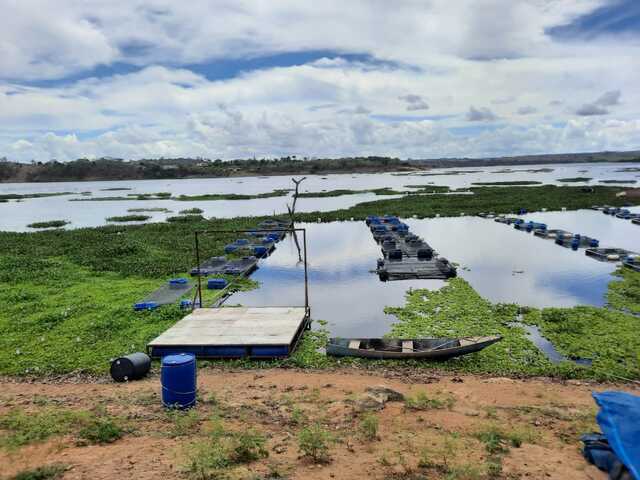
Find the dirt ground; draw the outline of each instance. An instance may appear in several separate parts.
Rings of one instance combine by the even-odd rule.
[[[46,440],[18,447],[0,449],[0,478],[10,478],[20,472],[54,463],[66,466],[62,479],[170,479],[174,478],[303,479],[423,479],[475,479],[494,478],[559,479],[606,479],[606,475],[586,463],[580,453],[579,434],[597,429],[594,419],[596,408],[590,392],[615,389],[639,393],[637,387],[557,381],[548,379],[521,380],[445,375],[382,375],[355,371],[307,372],[284,369],[235,372],[201,369],[198,376],[199,401],[189,425],[177,424],[180,420],[167,414],[161,405],[159,376],[125,384],[102,382],[33,382],[0,381],[0,416],[19,409],[32,413],[49,408],[94,411],[100,407],[126,427],[123,437],[109,444],[80,446],[72,433],[51,436]],[[186,471],[192,446],[208,436],[215,417],[225,430],[236,431],[251,428],[265,436],[268,458],[233,466],[216,476],[195,476]],[[331,434],[328,459],[319,463],[301,454],[297,436],[306,425],[317,425]],[[369,398],[365,389],[381,385],[388,387],[415,401],[362,402]],[[363,433],[363,419],[374,414],[378,420],[377,432]],[[492,444],[489,432],[499,432],[513,439]],[[383,408],[367,414],[364,407]]]

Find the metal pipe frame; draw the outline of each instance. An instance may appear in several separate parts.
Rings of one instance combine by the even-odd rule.
[[[303,247],[304,253],[303,257],[304,271],[305,310],[307,318],[310,318],[309,292],[308,285],[307,239],[306,228],[281,228],[279,229],[254,229],[210,230],[194,231],[194,240],[197,276],[198,282],[196,296],[198,298],[201,308],[203,303],[202,296],[202,276],[200,270],[201,261],[200,256],[199,236],[202,235],[226,233],[241,233],[245,234],[250,232],[267,233],[273,233],[302,232],[303,240]],[[193,306],[195,309],[196,303],[196,299],[194,296]]]

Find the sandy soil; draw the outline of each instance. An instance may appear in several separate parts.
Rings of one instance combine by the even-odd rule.
[[[351,479],[440,478],[463,479],[489,478],[488,463],[498,458],[488,453],[486,442],[479,440],[479,433],[491,428],[520,434],[522,445],[508,445],[498,456],[503,469],[491,478],[563,479],[607,479],[605,475],[585,462],[580,453],[579,433],[593,430],[596,410],[590,392],[616,388],[638,393],[637,387],[552,381],[548,379],[519,380],[468,376],[385,376],[354,371],[310,372],[279,370],[229,372],[205,369],[199,371],[198,421],[186,432],[176,433],[174,423],[161,406],[158,376],[127,384],[99,383],[20,383],[9,380],[0,381],[0,415],[17,408],[32,412],[47,408],[85,410],[104,408],[126,426],[127,432],[121,439],[106,445],[79,446],[73,435],[51,437],[47,441],[11,449],[0,449],[0,478],[10,478],[18,472],[55,463],[67,465],[63,479],[151,479],[190,478],[185,470],[191,445],[207,437],[213,415],[221,417],[225,430],[236,431],[251,427],[267,436],[268,458],[228,469],[226,478],[267,479],[277,474],[292,479]],[[359,407],[368,387],[384,385],[413,398],[420,392],[441,402],[422,409],[411,409],[403,402],[388,401],[382,410],[373,412],[379,419],[378,439],[365,439],[359,431],[364,414]],[[300,454],[297,436],[305,424],[320,423],[333,437],[328,462],[318,463]]]

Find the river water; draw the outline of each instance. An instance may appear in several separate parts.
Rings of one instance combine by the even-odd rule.
[[[229,218],[239,216],[255,216],[285,213],[288,196],[248,200],[185,201],[161,200],[91,201],[73,201],[69,200],[147,193],[168,192],[174,196],[208,194],[259,194],[292,187],[291,176],[253,177],[199,179],[158,180],[0,184],[0,194],[18,194],[64,192],[73,192],[69,195],[43,198],[36,198],[0,203],[0,230],[27,231],[29,223],[53,220],[66,220],[71,223],[65,228],[90,227],[104,225],[107,217],[127,215],[132,208],[167,208],[171,213],[156,212],[146,213],[152,217],[149,221],[162,221],[183,209],[200,208],[206,217]],[[599,184],[598,180],[622,180],[629,186],[640,180],[640,171],[620,172],[625,168],[640,168],[640,163],[619,164],[592,164],[462,168],[457,170],[439,169],[410,175],[389,173],[367,174],[308,175],[302,186],[302,191],[314,192],[338,189],[362,190],[389,187],[398,190],[408,190],[407,185],[441,185],[453,188],[463,188],[479,182],[514,181],[535,181],[559,185],[558,178],[591,177],[592,181],[573,185]],[[298,199],[298,212],[327,211],[350,207],[358,203],[384,198],[370,193],[334,197]],[[129,188],[122,191],[106,191],[115,188]],[[542,169],[546,171],[531,172]]]

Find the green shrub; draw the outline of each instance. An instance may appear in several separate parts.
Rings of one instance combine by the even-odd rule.
[[[366,440],[372,441],[378,438],[379,421],[377,416],[372,413],[366,413],[362,418],[359,424],[359,428],[358,429],[361,436]]]
[[[196,410],[192,409],[185,411],[174,409],[166,411],[167,416],[171,423],[169,432],[170,436],[175,437],[183,436],[191,434],[196,430],[200,420],[199,414]]]
[[[298,444],[300,451],[303,455],[311,458],[316,462],[325,462],[329,460],[329,445],[333,440],[331,434],[320,425],[317,424],[312,426],[306,427],[301,430],[298,437]]]
[[[35,469],[27,470],[21,472],[10,478],[10,480],[54,480],[59,479],[66,470],[67,466],[59,464],[55,464],[41,467]]]
[[[268,456],[268,452],[265,448],[266,441],[265,437],[261,434],[252,430],[247,430],[234,434],[232,437],[232,448],[230,457],[233,463],[239,464],[251,462]]]

